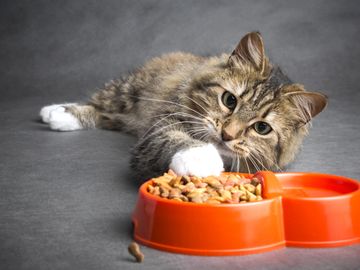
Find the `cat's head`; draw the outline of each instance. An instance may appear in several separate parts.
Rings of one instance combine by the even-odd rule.
[[[292,161],[299,148],[304,137],[307,133],[311,119],[321,112],[327,104],[327,99],[325,95],[315,92],[306,91],[302,85],[293,83],[276,67],[271,64],[265,54],[263,41],[261,35],[255,31],[243,37],[231,55],[224,55],[220,57],[210,58],[198,72],[191,84],[191,96],[193,108],[203,115],[205,120],[205,128],[208,133],[206,139],[215,145],[223,156],[233,159],[233,170],[252,171],[260,169],[267,169],[276,170]]]

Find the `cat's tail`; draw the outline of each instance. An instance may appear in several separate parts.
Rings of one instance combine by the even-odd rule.
[[[43,122],[48,124],[52,130],[63,131],[72,131],[84,129],[89,129],[96,128],[99,124],[99,119],[100,117],[98,112],[93,106],[89,105],[80,105],[76,103],[67,103],[63,104],[59,104],[51,105],[43,107],[40,111],[40,117]]]

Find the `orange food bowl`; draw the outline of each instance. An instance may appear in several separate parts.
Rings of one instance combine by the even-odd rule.
[[[241,174],[250,178],[255,177],[262,181],[264,200],[242,204],[201,204],[173,201],[150,194],[146,189],[152,180],[145,182],[140,188],[137,203],[132,218],[134,225],[134,238],[138,242],[155,248],[172,252],[199,255],[236,255],[258,253],[288,246],[319,247],[327,247],[345,245],[360,242],[360,184],[356,181],[348,178],[330,175],[298,173],[283,173],[259,172],[254,175]]]

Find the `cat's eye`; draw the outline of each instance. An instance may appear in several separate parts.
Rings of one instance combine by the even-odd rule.
[[[256,122],[253,126],[254,130],[261,135],[265,135],[269,134],[272,130],[271,126],[268,124],[264,122],[260,121],[258,122]]]
[[[225,91],[223,94],[221,99],[223,103],[228,109],[233,110],[234,110],[237,104],[237,100],[235,96],[231,93],[229,91]]]

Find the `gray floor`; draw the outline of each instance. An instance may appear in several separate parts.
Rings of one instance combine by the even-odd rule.
[[[288,170],[295,171],[317,171],[360,178],[360,126],[359,116],[360,5],[356,1],[143,1],[0,1],[0,117],[1,121],[0,140],[0,269],[249,269],[360,269],[360,245],[329,249],[306,249],[290,248],[258,255],[229,257],[203,257],[179,255],[143,248],[146,257],[143,265],[135,264],[127,253],[126,248],[131,239],[130,215],[136,200],[138,183],[132,177],[128,166],[129,150],[135,140],[127,135],[101,130],[66,133],[53,132],[39,122],[38,113],[41,106],[53,103],[84,100],[105,82],[139,65],[145,60],[162,53],[179,50],[202,54],[212,54],[231,50],[242,35],[251,30],[261,30],[268,53],[275,62],[281,65],[291,78],[304,84],[308,89],[320,90],[331,98],[329,106],[314,122],[313,128],[297,160]]]

